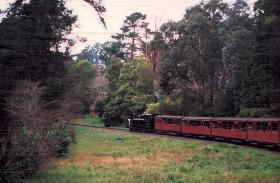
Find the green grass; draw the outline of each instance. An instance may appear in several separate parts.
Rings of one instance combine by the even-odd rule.
[[[76,123],[84,125],[89,125],[101,127],[104,127],[104,122],[100,119],[102,118],[97,117],[87,116],[86,117],[80,120],[76,120]],[[119,124],[115,126],[110,127],[112,128],[121,129],[127,129],[126,124],[122,123]]]
[[[127,182],[136,183],[152,183],[156,182],[165,183],[201,182],[206,183],[233,183],[237,182],[242,183],[259,182],[257,183],[269,182],[273,183],[280,182],[280,160],[279,155],[274,154],[262,150],[246,148],[224,143],[212,143],[183,140],[150,137],[136,136],[121,132],[105,132],[101,130],[81,128],[76,128],[77,142],[71,146],[68,154],[63,158],[53,161],[55,162],[46,173],[35,175],[33,179],[27,180],[26,183],[109,183],[123,183]]]
[[[104,123],[102,122],[100,118],[96,117],[92,117],[88,116],[90,117],[86,117],[80,120],[79,119],[79,124],[88,125],[92,125],[102,127],[104,127]]]

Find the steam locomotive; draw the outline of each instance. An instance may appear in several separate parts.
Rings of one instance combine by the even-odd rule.
[[[144,114],[130,119],[129,118],[128,126],[131,131],[146,132],[169,133],[174,133],[178,135],[193,135],[202,136],[210,138],[221,138],[227,140],[234,140],[250,142],[280,146],[280,118],[250,118],[228,117],[208,117],[186,116],[158,115],[148,114]]]

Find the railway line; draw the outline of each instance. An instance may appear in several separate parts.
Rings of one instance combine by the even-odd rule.
[[[72,123],[68,125],[86,128],[100,129],[101,130],[115,132],[119,132],[140,136],[154,137],[163,138],[175,139],[184,140],[189,139],[187,140],[195,141],[206,142],[210,144],[219,142],[223,142],[233,144],[240,146],[244,148],[248,148],[259,149],[269,151],[272,153],[280,156],[280,147],[278,146],[267,145],[254,143],[245,143],[241,141],[233,140],[228,140],[220,138],[210,138],[205,136],[199,135],[179,135],[175,133],[158,133],[138,132],[133,132],[128,129],[111,127],[103,127],[91,125],[77,124]]]

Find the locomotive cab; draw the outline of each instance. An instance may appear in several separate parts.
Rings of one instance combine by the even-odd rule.
[[[139,115],[139,116],[128,119],[128,126],[131,131],[151,132],[155,131],[154,130],[154,122],[155,116],[154,114],[150,114],[144,113],[146,114]]]

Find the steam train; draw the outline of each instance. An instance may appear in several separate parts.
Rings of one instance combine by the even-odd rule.
[[[246,142],[251,142],[261,144],[268,144],[280,147],[280,118],[250,118],[228,117],[199,117],[183,116],[161,115],[144,114],[137,117],[135,117],[129,120],[128,126],[131,131],[146,132],[167,133],[171,133],[179,135],[190,135],[203,136],[209,138],[219,138],[227,140],[236,140]]]

